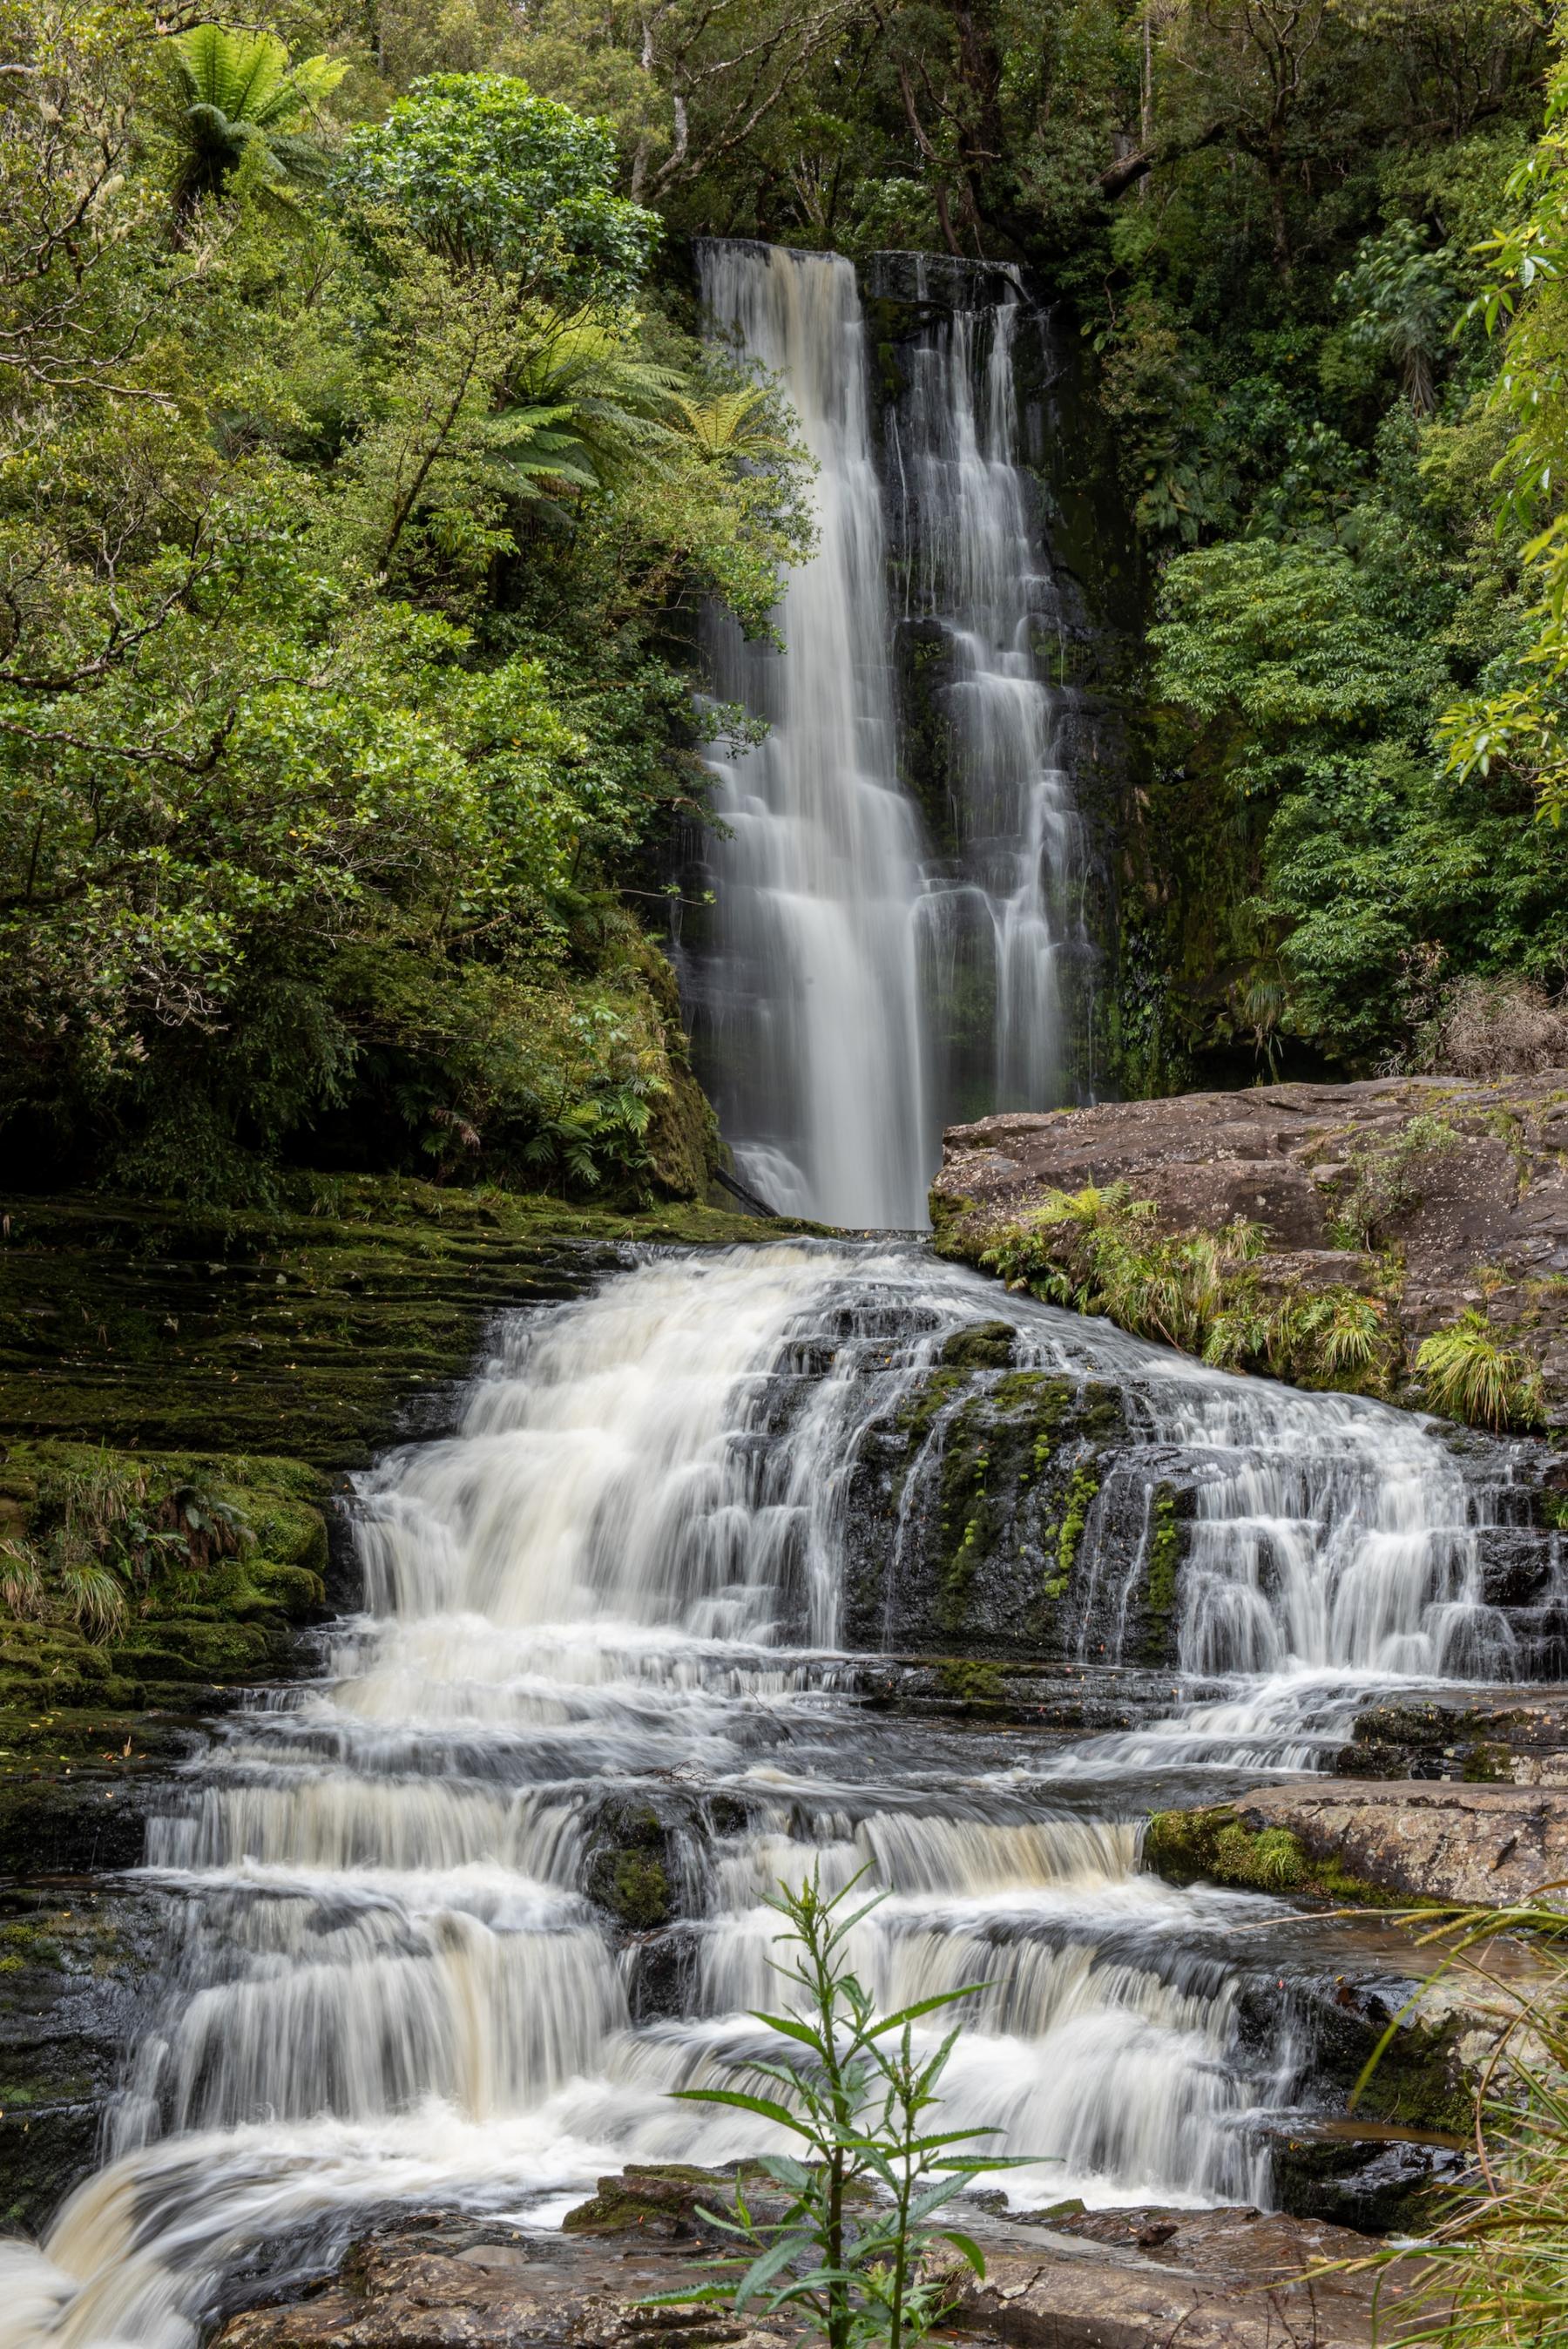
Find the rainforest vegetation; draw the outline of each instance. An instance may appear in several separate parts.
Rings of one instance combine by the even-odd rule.
[[[1120,1082],[1161,1091],[1210,1070],[1357,1072],[1471,1052],[1558,1057],[1568,935],[1567,536],[1559,488],[1568,432],[1568,66],[1547,0],[281,0],[225,26],[178,0],[0,0],[0,1109],[9,1161],[42,1188],[68,1180],[241,1205],[304,1165],[614,1188],[699,1190],[713,1146],[658,940],[678,835],[704,823],[704,743],[748,733],[752,715],[694,703],[699,613],[714,602],[761,633],[781,577],[810,544],[810,476],[783,400],[697,337],[688,240],[707,232],[864,254],[891,245],[1006,260],[1081,338],[1140,553],[1147,654],[1119,687],[1130,750],[1118,846]]]

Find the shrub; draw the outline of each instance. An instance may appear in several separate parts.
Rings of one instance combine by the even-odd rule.
[[[980,1259],[1014,1287],[1026,1287],[1043,1300],[1088,1314],[1103,1314],[1131,1333],[1168,1344],[1234,1372],[1257,1371],[1301,1384],[1382,1393],[1391,1382],[1398,1354],[1382,1299],[1340,1284],[1315,1293],[1269,1293],[1254,1264],[1264,1247],[1261,1228],[1238,1217],[1216,1236],[1202,1233],[1169,1237],[1158,1233],[1155,1204],[1135,1199],[1126,1183],[1069,1195],[1052,1191],[1028,1217],[1002,1234]]]
[[[1513,1074],[1536,1074],[1550,1069],[1568,1067],[1568,994],[1553,1000],[1541,985],[1518,978],[1463,980],[1454,988],[1427,1033],[1418,1065],[1434,1072],[1484,1079]]]
[[[1501,1431],[1541,1425],[1545,1411],[1539,1369],[1525,1352],[1501,1344],[1481,1314],[1472,1308],[1449,1327],[1435,1332],[1422,1343],[1416,1359],[1417,1374],[1431,1408],[1441,1415]]]
[[[685,2099],[740,2108],[794,2136],[805,2158],[769,2157],[758,2167],[790,2199],[781,2217],[754,2216],[738,2182],[733,2213],[701,2213],[744,2247],[746,2256],[714,2262],[724,2280],[651,2303],[798,2309],[832,2349],[865,2349],[880,2340],[894,2349],[925,2335],[944,2313],[949,2291],[929,2255],[944,2241],[982,2278],[985,2260],[969,2236],[928,2221],[978,2174],[1017,2165],[1006,2159],[957,2150],[962,2142],[991,2130],[932,2132],[923,2127],[957,2034],[950,2031],[923,2061],[913,2048],[913,2022],[973,1994],[978,1984],[928,1998],[882,2017],[848,1965],[848,1939],[884,1895],[851,1903],[861,1876],[828,1899],[814,1878],[769,1901],[789,1929],[777,1938],[797,1947],[793,1962],[773,1966],[790,1996],[791,2013],[753,2015],[786,2044],[779,2062],[749,2062],[744,2069],[776,2093],[707,2087],[676,2092]]]

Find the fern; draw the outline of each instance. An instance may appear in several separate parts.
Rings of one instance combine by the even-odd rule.
[[[318,142],[302,133],[301,126],[342,78],[346,64],[318,55],[291,66],[284,44],[270,32],[249,33],[209,22],[174,37],[169,44],[175,82],[173,196],[177,216],[186,215],[203,197],[222,194],[242,169],[247,186],[274,201],[290,202],[289,185],[324,179],[328,159]]]

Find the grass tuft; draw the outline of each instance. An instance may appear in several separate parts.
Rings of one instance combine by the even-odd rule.
[[[1539,1370],[1525,1352],[1501,1344],[1480,1312],[1471,1309],[1449,1328],[1435,1332],[1422,1343],[1416,1359],[1417,1374],[1430,1407],[1440,1415],[1500,1431],[1538,1427],[1544,1418],[1544,1399]]]

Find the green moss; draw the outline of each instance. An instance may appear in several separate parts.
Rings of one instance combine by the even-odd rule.
[[[995,1663],[968,1660],[940,1660],[935,1666],[940,1689],[944,1695],[967,1704],[987,1704],[1000,1702],[1005,1694],[1001,1668]]]
[[[1000,1320],[973,1325],[952,1333],[941,1348],[940,1360],[944,1368],[967,1371],[988,1369],[1006,1369],[1013,1361],[1016,1334],[1011,1325]]]
[[[325,1604],[325,1530],[321,1475],[304,1461],[199,1452],[129,1454],[90,1445],[28,1440],[13,1446],[5,1465],[14,1489],[29,1489],[22,1531],[37,1572],[32,1597],[14,1613],[0,1612],[0,1776],[55,1775],[105,1758],[98,1715],[150,1702],[150,1692],[181,1692],[272,1676],[286,1660],[291,1625],[315,1613]],[[62,1528],[91,1553],[122,1596],[118,1623],[105,1634],[72,1619],[65,1584],[55,1576]],[[193,1494],[208,1532],[191,1531],[173,1497]],[[214,1524],[237,1546],[226,1555],[207,1550]],[[131,1537],[138,1525],[157,1527],[156,1537],[139,1547]]]
[[[1259,1892],[1290,1890],[1341,1904],[1406,1909],[1430,1904],[1408,1895],[1395,1895],[1343,1869],[1336,1861],[1311,1857],[1292,1832],[1283,1827],[1253,1828],[1229,1805],[1206,1808],[1160,1812],[1150,1817],[1142,1850],[1147,1867],[1170,1881],[1182,1885],[1200,1878]]]
[[[1153,1495],[1144,1598],[1146,1661],[1161,1661],[1168,1645],[1170,1630],[1177,1607],[1179,1573],[1184,1545],[1174,1489],[1163,1483],[1157,1486]]]
[[[492,1189],[450,1190],[410,1179],[299,1176],[279,1207],[211,1214],[97,1195],[15,1203],[0,1255],[0,1432],[106,1442],[121,1449],[287,1456],[335,1470],[361,1464],[396,1433],[408,1398],[464,1373],[493,1314],[507,1306],[568,1296],[626,1242],[758,1243],[802,1229],[676,1199],[640,1212]]]
[[[1099,1490],[1100,1481],[1092,1465],[1084,1463],[1074,1469],[1068,1488],[1064,1514],[1057,1537],[1057,1553],[1059,1578],[1064,1589],[1070,1578],[1092,1504]]]
[[[630,1930],[652,1930],[669,1922],[674,1907],[669,1879],[662,1859],[645,1851],[631,1850],[600,1856],[591,1878],[591,1896]]]

